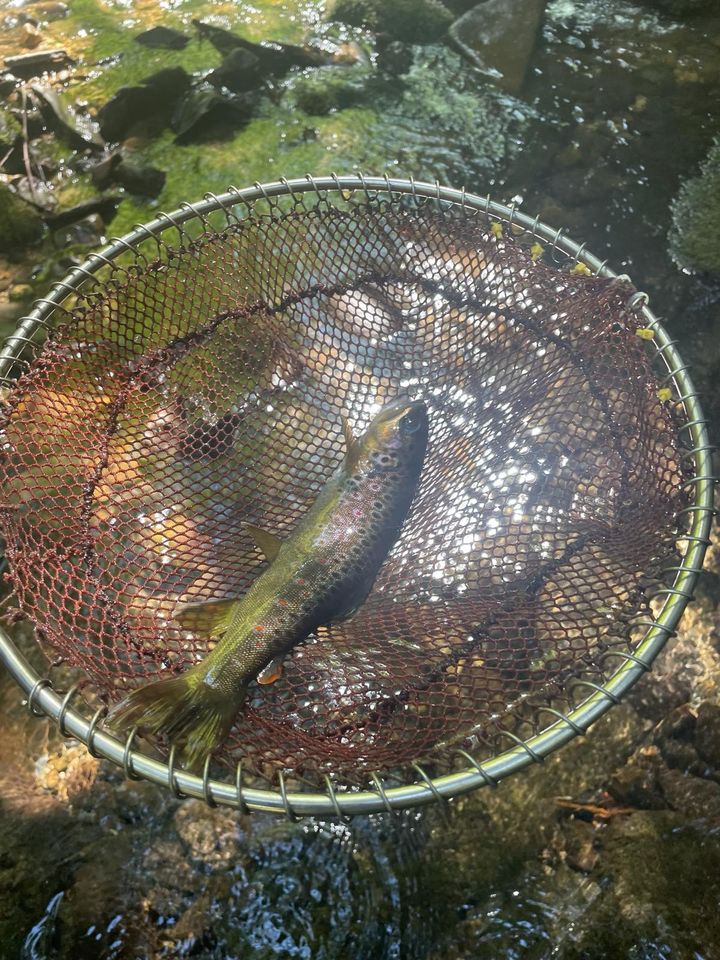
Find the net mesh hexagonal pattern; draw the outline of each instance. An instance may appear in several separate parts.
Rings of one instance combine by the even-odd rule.
[[[381,404],[401,394],[425,398],[431,439],[412,511],[365,604],[350,620],[320,628],[290,654],[280,681],[254,686],[221,753],[258,771],[282,769],[303,773],[383,771],[420,759],[447,770],[455,748],[476,748],[503,729],[535,728],[540,707],[572,703],[571,679],[603,680],[608,649],[633,650],[632,620],[647,610],[646,588],[675,549],[676,513],[683,504],[678,436],[669,405],[662,401],[625,280],[585,276],[540,255],[528,239],[492,228],[486,216],[432,205],[345,197],[259,213],[121,266],[83,295],[40,350],[7,399],[2,442],[2,523],[17,601],[48,653],[61,655],[112,701],[135,685],[183,670],[206,654],[208,643],[183,630],[172,616],[182,602],[241,596],[264,564],[244,525],[251,522],[284,537],[307,509],[344,455],[341,414],[360,432]]]

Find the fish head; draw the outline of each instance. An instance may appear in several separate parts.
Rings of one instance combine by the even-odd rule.
[[[402,467],[420,464],[424,458],[428,434],[428,415],[425,403],[421,400],[412,400],[408,398],[399,398],[385,405],[373,419],[364,433],[357,441],[361,460],[375,472],[392,471]]]

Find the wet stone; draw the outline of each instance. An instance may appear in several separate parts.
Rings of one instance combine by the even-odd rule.
[[[51,229],[57,230],[78,222],[94,214],[98,214],[106,224],[113,219],[117,208],[122,198],[118,196],[103,196],[82,202],[72,207],[45,216],[45,221]]]
[[[720,783],[697,776],[687,775],[679,770],[660,770],[659,781],[668,806],[690,820],[702,819],[716,827],[720,827]]]
[[[324,65],[332,62],[332,56],[322,50],[308,46],[299,46],[273,42],[254,43],[232,32],[198,20],[192,20],[202,39],[207,39],[220,53],[226,56],[239,49],[251,54],[257,59],[260,71],[265,75],[280,76],[285,74],[293,67],[305,68]]]
[[[210,87],[196,88],[183,100],[179,103],[172,117],[171,127],[176,134],[175,142],[181,145],[193,142],[230,138],[234,132],[247,124],[254,115],[259,101],[252,93],[224,95]]]
[[[259,58],[252,52],[243,48],[236,48],[228,53],[224,58],[221,66],[211,72],[207,78],[208,82],[217,87],[224,87],[233,92],[244,92],[255,88],[262,83],[263,77]]]
[[[5,66],[13,75],[22,79],[27,79],[40,76],[47,72],[57,71],[73,64],[74,60],[62,49],[52,49],[14,56],[5,57]]]
[[[700,704],[697,710],[697,716],[694,733],[693,742],[699,756],[713,767],[720,776],[720,704],[707,701]]]
[[[501,88],[514,94],[519,92],[523,84],[534,48],[540,31],[546,0],[485,0],[453,23],[449,30],[449,37],[454,46],[480,68],[491,73]]]
[[[190,42],[190,38],[185,35],[180,31],[165,26],[159,25],[142,32],[135,37],[136,42],[146,47],[176,50],[182,50]]]
[[[87,149],[97,150],[102,148],[102,141],[91,124],[72,110],[68,106],[52,88],[33,84],[31,90],[38,103],[40,112],[47,127],[68,143],[73,148],[82,150]]]
[[[657,755],[655,750],[641,750],[633,760],[614,774],[608,783],[608,789],[613,798],[622,804],[643,809],[663,809],[667,806],[658,777]]]
[[[597,828],[591,823],[572,818],[564,826],[562,831],[564,859],[570,868],[585,873],[589,873],[597,863],[599,855],[597,848]]]
[[[119,142],[125,140],[137,129],[141,129],[145,132],[158,133],[169,123],[178,100],[183,96],[190,86],[190,79],[186,71],[179,67],[165,69],[147,78],[140,86],[121,87],[116,93],[98,112],[98,119],[103,137],[110,142]]]

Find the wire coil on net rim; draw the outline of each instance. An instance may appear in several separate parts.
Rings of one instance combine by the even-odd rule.
[[[108,694],[191,663],[205,648],[171,620],[178,601],[237,595],[251,582],[261,563],[242,526],[255,522],[283,535],[304,512],[342,455],[340,412],[362,429],[377,403],[403,392],[424,397],[431,411],[431,442],[414,509],[366,604],[351,621],[324,629],[293,653],[281,681],[254,694],[224,752],[246,772],[300,774],[311,788],[266,790],[197,777],[146,757],[86,721],[29,672],[3,635],[1,653],[31,698],[104,756],[184,793],[254,808],[331,814],[409,805],[454,795],[532,761],[589,725],[646,668],[680,616],[701,564],[709,527],[711,490],[703,420],[686,373],[676,373],[680,410],[657,397],[661,379],[650,366],[654,352],[670,374],[682,365],[660,326],[629,285],[552,230],[497,204],[431,185],[348,177],[266,184],[187,206],[120,239],[69,277],[22,325],[4,350],[5,372],[55,307],[85,285],[9,396],[5,435],[2,523],[18,602],[49,644]],[[677,562],[676,540],[685,535],[683,562],[656,620],[649,611],[647,586]],[[394,769],[408,782],[397,788],[382,783]],[[578,259],[605,277],[571,272]],[[345,792],[347,782],[374,784],[372,791]],[[656,332],[650,345],[636,335],[639,327]]]

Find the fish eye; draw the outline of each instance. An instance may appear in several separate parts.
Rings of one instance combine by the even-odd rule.
[[[422,418],[417,410],[412,410],[400,418],[398,426],[401,434],[408,435],[415,433],[422,426]]]

